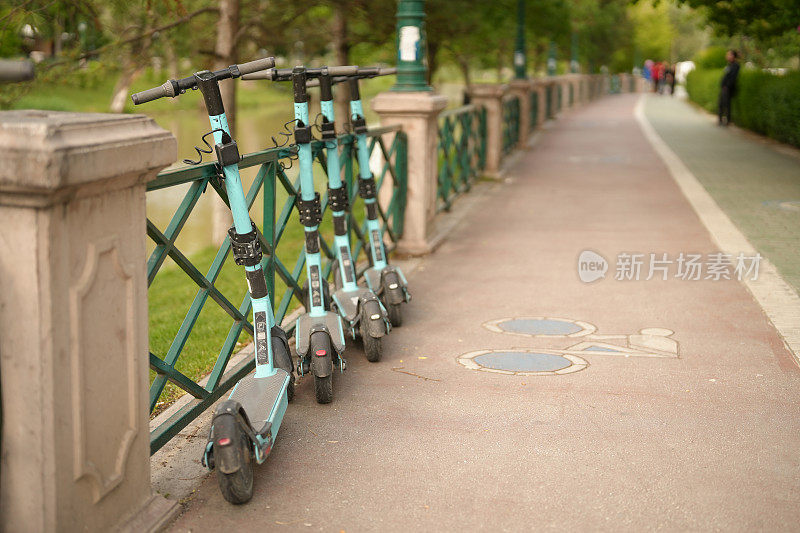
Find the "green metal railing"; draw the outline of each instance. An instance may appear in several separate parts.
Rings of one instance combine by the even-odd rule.
[[[545,86],[546,112],[545,119],[550,120],[554,118],[554,100],[553,96],[555,88],[555,84],[549,84]]]
[[[571,81],[568,86],[569,88],[569,92],[568,90],[569,95],[568,100],[569,106],[572,107],[574,103],[575,98],[574,91],[574,85]]]
[[[230,240],[226,237],[216,254],[206,274],[176,247],[176,241],[204,192],[217,195],[228,205],[228,199],[215,162],[163,172],[147,186],[147,192],[188,185],[188,189],[165,230],[159,229],[151,220],[147,219],[147,234],[156,245],[147,264],[148,286],[152,285],[168,257],[197,285],[195,296],[165,353],[150,353],[150,367],[155,373],[149,394],[151,414],[169,381],[193,397],[191,401],[150,432],[151,453],[155,452],[245,376],[255,368],[251,357],[229,369],[228,364],[241,337],[253,334],[253,328],[249,320],[251,302],[247,291],[238,306],[214,284],[231,252]],[[257,168],[257,173],[245,196],[250,210],[260,195],[263,209],[259,235],[264,255],[262,263],[271,295],[276,322],[281,323],[294,301],[302,305],[303,297],[300,281],[304,274],[305,255],[300,243],[294,250],[280,244],[290,220],[298,193],[298,180],[291,180],[283,167],[294,152],[288,148],[273,148],[245,155],[239,165],[240,169]],[[378,189],[382,192],[379,213],[390,251],[402,234],[406,196],[407,166],[407,142],[405,134],[397,126],[369,130],[370,151],[380,150],[382,171],[375,173]],[[211,369],[205,384],[201,384],[176,368],[198,318],[209,299],[229,316],[231,323],[215,360],[207,362]],[[342,169],[351,198],[357,198],[357,183],[354,177],[355,144],[353,135],[340,135]],[[361,215],[363,208],[360,201],[352,207],[349,219],[354,259],[366,259],[367,241]],[[332,252],[329,244],[321,237],[321,249],[327,258],[324,273],[330,276]],[[311,151],[325,170],[323,142],[314,140]],[[277,197],[287,196],[279,210]],[[327,205],[327,195],[323,195],[323,211]],[[276,281],[284,285],[276,294]]]
[[[532,90],[530,96],[530,109],[529,118],[530,130],[533,131],[537,127],[539,118],[539,90]]]
[[[437,211],[450,210],[453,200],[460,194],[469,190],[473,182],[484,168],[486,159],[486,108],[468,105],[443,112],[439,115],[438,132],[438,168]]]
[[[504,155],[509,154],[519,142],[520,126],[520,104],[519,97],[515,96],[508,96],[503,99],[502,108],[503,125],[502,132],[502,150]]]

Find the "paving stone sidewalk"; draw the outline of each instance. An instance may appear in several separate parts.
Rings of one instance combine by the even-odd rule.
[[[567,113],[539,136],[537,143],[518,158],[502,182],[492,185],[437,252],[423,259],[410,281],[415,300],[407,306],[404,325],[388,337],[382,362],[369,364],[356,346],[348,348],[348,373],[334,377],[335,400],[325,407],[314,403],[313,382],[302,380],[286,416],[275,449],[265,465],[257,468],[255,497],[248,505],[233,507],[222,499],[212,476],[202,483],[171,531],[345,531],[718,530],[735,531],[796,529],[800,516],[800,370],[746,287],[738,281],[663,279],[616,281],[614,262],[620,253],[715,253],[713,241],[641,131],[633,113],[638,95],[617,95]],[[538,375],[492,372],[491,350],[567,358],[567,367]],[[577,277],[578,256],[589,249],[611,262],[605,278],[586,284]],[[503,327],[518,331],[533,324],[540,336],[502,333]],[[512,363],[530,362],[533,370],[541,359],[510,358]],[[527,317],[548,319],[537,322],[502,322]]]
[[[716,125],[716,118],[685,101],[664,97],[646,99],[645,113],[648,119],[662,138],[687,166],[756,249],[776,266],[784,280],[800,294],[800,151],[738,128],[721,128]]]

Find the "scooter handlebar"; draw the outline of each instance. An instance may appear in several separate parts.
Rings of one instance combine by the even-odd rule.
[[[239,71],[242,76],[273,68],[275,65],[275,61],[274,57],[268,57],[237,65]]]
[[[330,67],[329,72],[333,77],[332,83],[337,84],[346,81],[351,78],[365,79],[388,75],[393,75],[397,73],[397,69],[394,67],[387,68],[377,67]],[[320,82],[316,79],[310,79],[307,83],[307,87],[318,87]],[[346,74],[339,74],[331,71],[338,68],[347,69]]]
[[[352,76],[357,74],[359,67],[357,66],[347,65],[349,66],[339,66],[327,67],[328,73],[331,76]]]
[[[323,74],[324,70],[327,70],[328,75],[333,76],[352,76],[357,74],[359,67],[350,65],[345,66],[339,66],[316,68],[310,68],[305,70],[306,75],[309,80],[314,80]],[[260,80],[283,81],[291,81],[292,77],[293,69],[277,69],[271,68],[271,69],[255,73],[241,76],[243,80]]]
[[[163,97],[175,97],[190,89],[197,88],[197,80],[194,75],[178,80],[169,80],[160,86],[136,93],[132,94],[131,98],[134,104],[137,105],[156,100]],[[275,63],[273,56],[249,62],[231,66],[213,73],[217,80],[240,77],[244,74],[252,75],[266,69],[272,69]]]
[[[274,68],[268,68],[268,69],[242,75],[241,79],[246,81],[253,80],[271,80],[278,81],[279,79],[277,75],[278,70]]]
[[[24,60],[19,61],[15,60],[0,60],[0,81],[5,82],[13,82],[28,81],[34,78],[35,73],[33,65],[30,61]]]
[[[133,94],[131,96],[134,106],[156,100],[163,97],[175,97],[173,83],[169,81],[163,84],[163,85]]]

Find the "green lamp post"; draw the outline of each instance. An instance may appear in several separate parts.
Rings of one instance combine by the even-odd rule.
[[[570,69],[571,73],[579,73],[578,47],[578,33],[573,30],[571,37],[571,56]]]
[[[517,32],[515,48],[513,61],[514,65],[515,79],[522,80],[527,79],[527,64],[525,40],[525,0],[518,0]]]
[[[547,65],[547,72],[548,76],[554,76],[556,73],[557,64],[556,53],[556,47],[555,42],[551,41],[549,47]]]
[[[396,17],[397,21],[397,80],[391,91],[430,91],[433,89],[426,83],[427,66],[425,55],[426,50],[424,21],[425,15],[424,8],[425,0],[399,0]]]

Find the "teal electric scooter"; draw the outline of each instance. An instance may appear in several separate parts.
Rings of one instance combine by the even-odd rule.
[[[363,344],[366,357],[370,362],[378,362],[382,355],[382,337],[389,333],[391,327],[386,310],[380,300],[370,288],[358,286],[356,279],[356,268],[351,254],[350,241],[347,223],[349,200],[347,185],[341,181],[338,142],[335,132],[335,118],[331,69],[323,68],[316,81],[320,88],[320,103],[323,120],[321,128],[322,138],[325,143],[328,184],[328,203],[331,208],[334,228],[334,243],[335,253],[333,306],[347,325],[353,339],[360,335]],[[352,66],[352,75],[358,71]]]
[[[402,325],[402,313],[401,304],[411,300],[406,278],[400,269],[389,264],[382,237],[382,233],[378,217],[378,209],[375,180],[369,166],[370,153],[367,138],[367,126],[360,97],[359,80],[383,75],[396,74],[396,69],[384,69],[373,67],[360,67],[356,74],[335,79],[334,82],[347,81],[350,89],[350,110],[353,129],[356,139],[359,168],[359,193],[364,201],[366,210],[366,226],[370,248],[371,265],[364,274],[367,285],[380,298],[388,312],[389,319],[393,326],[398,327]]]
[[[295,331],[296,349],[298,357],[298,372],[301,376],[310,371],[314,377],[316,400],[320,403],[331,403],[333,396],[332,376],[334,365],[338,365],[342,373],[347,368],[344,357],[345,339],[340,316],[331,310],[331,302],[327,282],[322,276],[322,270],[318,227],[322,219],[320,196],[315,190],[313,177],[312,128],[309,117],[308,93],[306,85],[309,78],[319,76],[321,69],[309,69],[299,66],[292,69],[272,69],[242,77],[247,80],[291,81],[294,95],[295,139],[298,151],[300,194],[297,204],[301,224],[305,227],[305,252],[308,283],[305,304],[305,313],[298,318]],[[337,73],[353,72],[353,67],[333,67]]]
[[[216,472],[220,489],[226,500],[235,504],[247,502],[253,495],[253,462],[263,463],[273,446],[289,401],[293,394],[293,368],[286,335],[275,323],[266,282],[261,264],[262,252],[257,228],[250,219],[237,165],[241,158],[235,141],[229,131],[219,87],[219,81],[274,67],[274,58],[266,58],[213,72],[203,71],[179,80],[169,80],[161,86],[132,95],[133,102],[137,105],[164,97],[176,97],[190,89],[201,89],[211,124],[220,176],[224,179],[234,223],[229,232],[235,262],[244,267],[253,309],[253,329],[255,345],[255,372],[239,381],[226,401],[221,402],[215,411],[207,445],[203,457],[203,464]]]

